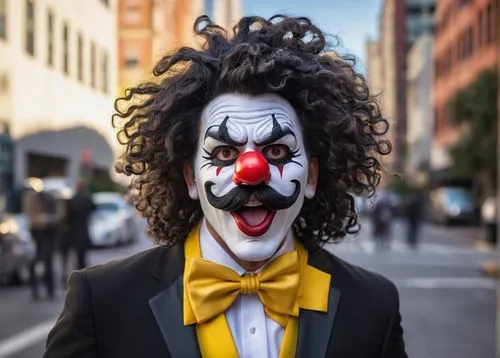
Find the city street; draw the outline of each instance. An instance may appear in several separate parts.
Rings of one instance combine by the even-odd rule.
[[[401,308],[408,354],[412,358],[494,358],[495,300],[495,284],[493,280],[483,277],[480,270],[482,260],[494,258],[494,253],[479,249],[474,243],[474,236],[479,235],[477,230],[465,228],[446,228],[427,226],[423,228],[421,245],[417,251],[410,251],[401,239],[403,235],[403,228],[399,223],[394,229],[394,240],[390,251],[376,252],[369,236],[369,225],[364,223],[362,232],[355,238],[349,238],[341,244],[328,247],[331,251],[350,262],[381,273],[393,280],[399,288],[401,297]],[[63,291],[59,295],[56,302],[31,303],[28,288],[13,288],[1,287],[0,292],[0,357],[33,358],[42,356],[45,336],[54,323],[63,304]],[[123,257],[151,246],[144,238],[131,247],[95,250],[91,255],[92,265]]]

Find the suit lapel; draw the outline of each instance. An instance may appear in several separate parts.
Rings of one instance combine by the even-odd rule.
[[[151,275],[153,279],[163,284],[166,288],[150,299],[149,304],[162,335],[170,353],[173,358],[192,358],[201,357],[195,329],[194,325],[184,326],[183,317],[183,287],[184,253],[183,245],[178,245],[165,250],[166,254],[161,256],[157,263],[155,268]]]
[[[168,288],[151,299],[149,303],[164,339],[173,358],[190,358],[201,357],[196,334],[196,330],[193,325],[185,326],[183,321],[182,276],[179,276],[177,280]]]
[[[301,310],[299,316],[299,327],[298,338],[297,357],[325,357],[330,340],[332,329],[340,298],[341,293],[331,282],[330,286],[328,302],[328,312],[325,313],[306,309]],[[332,274],[331,270],[326,267],[327,263],[326,258],[321,257],[324,252],[320,251],[309,255],[309,265],[313,266],[327,273]]]

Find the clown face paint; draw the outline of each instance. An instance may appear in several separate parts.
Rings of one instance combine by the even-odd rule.
[[[277,251],[302,207],[305,194],[311,198],[314,194],[315,184],[308,184],[308,160],[305,150],[300,123],[292,106],[284,99],[276,95],[269,94],[253,97],[234,94],[225,94],[216,98],[206,106],[201,119],[200,138],[193,166],[195,183],[188,184],[190,196],[194,199],[199,199],[206,219],[238,259],[249,261],[259,261],[268,259]]]

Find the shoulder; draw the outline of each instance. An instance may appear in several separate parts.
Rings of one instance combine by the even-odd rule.
[[[396,285],[390,280],[381,274],[368,270],[348,262],[338,257],[325,249],[320,249],[310,255],[315,261],[319,263],[318,268],[330,274],[332,282],[332,286],[340,290],[342,295],[343,299],[348,299],[354,302],[361,302],[368,307],[385,307],[390,310],[399,309],[399,294]]]
[[[341,272],[348,276],[354,282],[356,282],[362,285],[374,286],[385,290],[394,290],[396,287],[392,281],[387,278],[383,275],[369,270],[348,262],[342,259],[328,251],[323,250],[326,254],[331,263]]]
[[[136,308],[148,306],[148,300],[169,286],[182,272],[180,268],[183,268],[183,258],[178,255],[176,249],[160,246],[138,253],[126,258],[113,261],[100,265],[73,272],[68,281],[68,296],[77,293],[82,297],[86,296],[96,317],[108,317],[119,311],[122,315],[132,307]]]
[[[98,265],[80,270],[80,274],[84,276],[89,283],[94,285],[114,283],[115,284],[132,280],[137,277],[141,277],[150,273],[154,272],[155,268],[159,263],[164,255],[168,254],[168,250],[166,247],[160,246],[143,251],[122,259],[114,260],[104,264]]]

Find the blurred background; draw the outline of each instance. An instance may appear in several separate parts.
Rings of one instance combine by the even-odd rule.
[[[206,14],[223,26],[231,26],[243,15],[271,16],[277,13],[310,17],[322,30],[341,39],[337,52],[356,56],[356,69],[366,77],[373,93],[379,94],[382,111],[391,124],[392,153],[384,162],[384,177],[376,197],[355,197],[361,224],[361,233],[327,249],[351,262],[386,275],[396,283],[400,291],[403,325],[410,358],[481,358],[500,357],[496,330],[498,131],[500,49],[499,0],[151,0],[0,0],[0,357],[41,357],[46,336],[62,308],[67,274],[73,269],[106,262],[129,255],[152,246],[145,235],[145,223],[128,202],[127,180],[113,172],[113,160],[120,151],[111,124],[114,100],[128,87],[150,78],[154,63],[167,52],[184,45],[198,46],[199,40],[192,36],[192,24],[197,15]],[[51,234],[45,245],[29,231],[37,214],[25,209],[28,194],[38,205]],[[74,229],[87,220],[84,238],[76,238]]]

